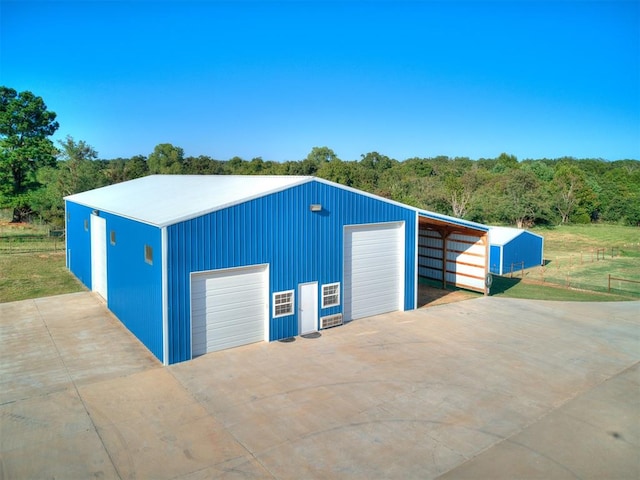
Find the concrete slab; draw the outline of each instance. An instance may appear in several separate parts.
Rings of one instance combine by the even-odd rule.
[[[605,381],[583,395],[577,397],[517,434],[440,477],[441,480],[490,478],[498,480],[518,478],[597,479],[640,479],[640,367],[636,364],[611,379]]]
[[[640,378],[640,302],[596,304],[523,301],[489,297],[365,319],[323,332],[321,338],[256,344],[206,355],[182,364],[164,367],[112,316],[92,293],[82,293],[0,305],[0,478],[156,478],[160,479],[249,478],[640,478]]]

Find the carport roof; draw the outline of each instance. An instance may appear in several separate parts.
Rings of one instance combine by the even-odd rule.
[[[486,225],[450,216],[417,209],[419,217],[427,219],[428,223],[432,223],[439,226],[453,225],[483,232],[488,232],[490,228]]]

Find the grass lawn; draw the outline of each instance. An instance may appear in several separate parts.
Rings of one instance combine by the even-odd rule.
[[[640,228],[615,225],[568,225],[549,228],[538,228],[531,231],[544,236],[544,257],[547,265],[543,268],[536,267],[527,271],[526,278],[540,282],[545,282],[580,289],[606,293],[609,287],[608,276],[640,282]],[[640,283],[636,283],[614,280],[611,284],[611,292],[621,295],[640,298]]]
[[[66,268],[64,252],[41,252],[43,253],[20,254],[0,254],[0,303],[81,291],[86,289]]]
[[[0,215],[0,303],[81,291],[86,288],[67,271],[65,264],[64,240],[56,237],[49,237],[49,227],[35,224],[13,224],[9,222],[11,216]]]

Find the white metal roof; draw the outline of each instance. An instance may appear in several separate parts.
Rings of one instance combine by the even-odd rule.
[[[541,236],[532,232],[528,232],[527,230],[510,227],[506,227],[492,226],[489,231],[489,240],[491,245],[505,245],[519,235],[525,232],[542,238]]]
[[[310,176],[213,175],[151,175],[132,180],[68,196],[65,199],[91,208],[115,214],[160,227],[170,225],[311,181],[316,181],[373,198],[415,211],[420,215],[467,227],[484,231],[489,230],[488,226],[450,216],[427,211],[323,179]]]
[[[95,209],[116,214],[150,224],[162,227],[195,217],[313,180],[313,177],[299,176],[250,176],[218,175],[152,175],[68,196],[64,199]]]

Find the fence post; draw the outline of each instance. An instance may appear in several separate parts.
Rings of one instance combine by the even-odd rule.
[[[608,293],[612,292],[611,291],[611,274],[608,274]]]

